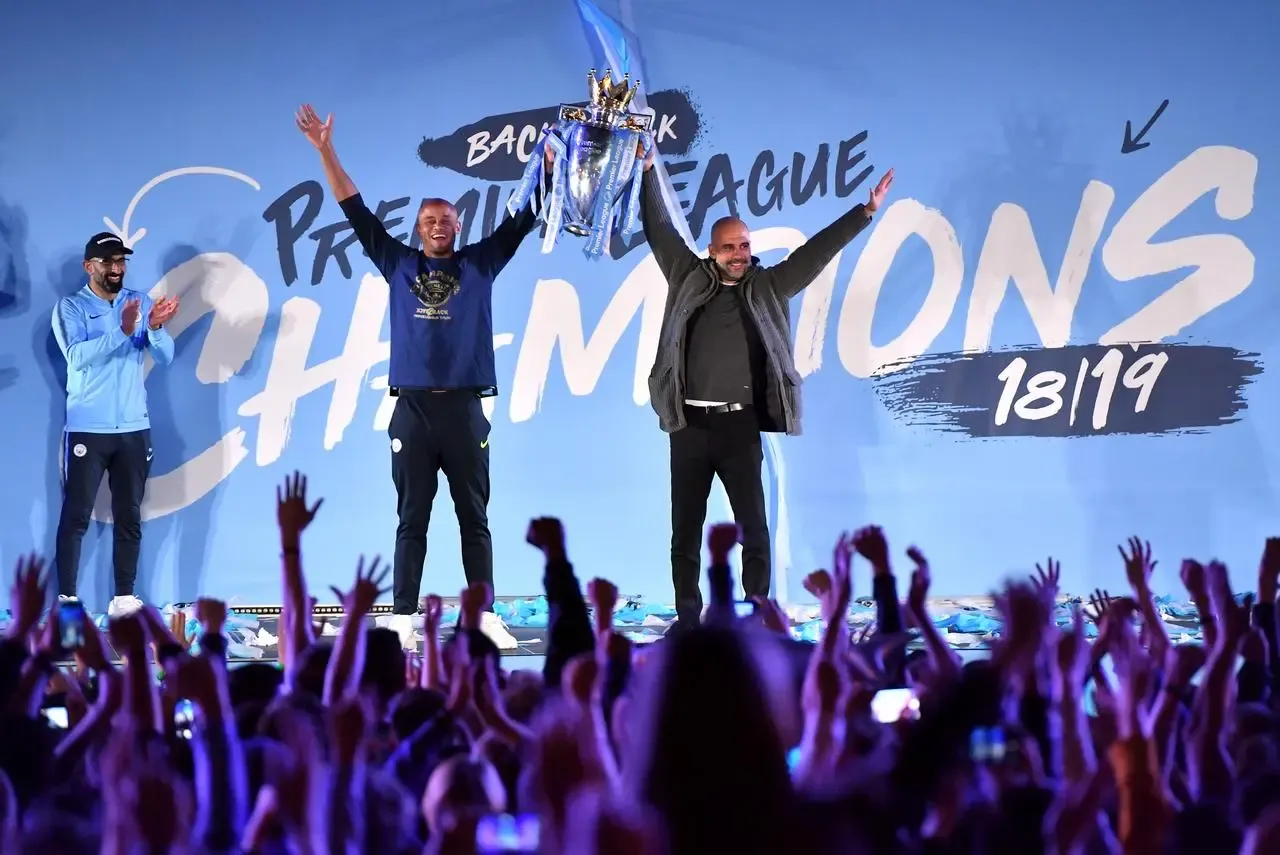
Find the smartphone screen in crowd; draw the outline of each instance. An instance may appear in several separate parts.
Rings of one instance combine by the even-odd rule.
[[[907,688],[886,688],[878,691],[872,699],[871,708],[875,720],[882,723],[894,723],[904,719],[913,719],[918,717],[919,711],[919,702],[914,690]]]
[[[515,855],[519,853],[535,853],[539,851],[540,841],[540,827],[538,817],[532,814],[492,814],[482,818],[477,826],[476,848],[479,855]]]
[[[1007,754],[1006,740],[1002,727],[990,727],[988,728],[976,728],[971,732],[970,741],[970,757],[973,762],[986,765],[997,765],[1004,762]]]
[[[73,651],[83,647],[85,635],[85,621],[89,619],[82,604],[77,601],[66,601],[59,604],[58,609],[58,629],[60,636],[59,642],[63,650]]]
[[[195,718],[195,708],[190,700],[182,699],[176,703],[174,711],[174,724],[177,735],[183,739],[191,739]]]

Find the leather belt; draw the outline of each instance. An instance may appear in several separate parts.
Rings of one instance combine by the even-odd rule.
[[[730,404],[712,405],[703,405],[685,404],[684,406],[690,409],[709,414],[718,414],[741,411],[745,409],[745,405],[738,403],[728,403]]]

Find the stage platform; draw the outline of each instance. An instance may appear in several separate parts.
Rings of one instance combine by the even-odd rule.
[[[929,607],[933,622],[954,649],[979,653],[989,648],[1002,629],[989,597],[953,597],[930,599]],[[230,659],[239,663],[277,660],[279,605],[232,605],[227,627]],[[546,651],[547,603],[543,596],[498,597],[494,609],[507,627],[506,637],[497,640],[504,656],[542,657]],[[616,628],[637,644],[649,644],[661,638],[675,619],[674,607],[666,604],[646,604],[637,599],[622,600],[613,615]],[[1191,603],[1159,597],[1158,606],[1170,636],[1177,644],[1201,640],[1201,634],[1197,612]],[[817,605],[784,605],[796,638],[815,641],[821,630]],[[875,622],[875,605],[870,599],[857,599],[851,605],[849,623],[856,636]],[[314,613],[323,637],[335,636],[345,617],[339,605],[319,605]],[[170,621],[177,612],[183,612],[188,638],[195,638],[199,630],[188,604],[163,606],[162,612]],[[1080,605],[1080,598],[1062,597],[1054,613],[1059,626],[1069,627],[1073,607]],[[445,598],[442,634],[451,633],[458,616],[457,598]],[[390,605],[378,606],[366,622],[369,626],[385,625],[390,616]],[[414,622],[421,645],[422,617],[416,615]],[[0,613],[0,632],[8,622],[8,612]],[[95,616],[100,627],[106,626],[105,614]],[[1086,627],[1091,638],[1097,633],[1091,622]]]

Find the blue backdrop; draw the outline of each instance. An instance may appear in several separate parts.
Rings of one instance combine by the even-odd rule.
[[[908,12],[889,3],[633,0],[601,3],[604,21],[570,0],[405,5],[382,17],[339,3],[122,4],[106,23],[68,33],[67,22],[104,20],[98,5],[69,0],[11,10],[0,115],[0,403],[6,488],[0,495],[0,567],[33,546],[50,554],[59,499],[56,455],[65,368],[49,332],[50,307],[83,283],[78,247],[105,223],[134,243],[131,286],[182,295],[176,363],[149,376],[156,464],[145,507],[143,593],[160,602],[202,592],[258,603],[278,598],[273,485],[300,468],[327,502],[307,542],[313,584],[347,583],[359,552],[391,554],[395,525],[386,431],[386,289],[351,238],[292,114],[303,100],[336,114],[335,141],[349,173],[400,234],[424,195],[459,199],[470,240],[492,229],[537,134],[559,103],[583,100],[587,68],[625,63],[647,92],[672,189],[699,248],[715,218],[736,211],[752,226],[758,253],[771,262],[860,200],[883,170],[896,167],[893,203],[792,306],[806,405],[805,436],[770,442],[767,474],[780,594],[794,598],[841,528],[878,521],[900,548],[917,541],[933,559],[938,593],[983,593],[1002,575],[1054,553],[1071,592],[1123,580],[1115,543],[1135,532],[1157,544],[1157,590],[1172,590],[1182,554],[1234,561],[1238,587],[1248,586],[1263,536],[1276,532],[1279,388],[1268,361],[1277,348],[1277,96],[1279,10],[1264,0],[1241,0],[1219,15],[1184,0],[1058,5],[920,0]],[[645,399],[664,287],[645,246],[614,243],[614,258],[589,262],[571,237],[545,255],[531,237],[497,283],[494,312],[500,395],[493,403],[493,524],[499,594],[537,591],[541,563],[522,538],[530,515],[561,515],[579,567],[653,600],[669,598],[667,444]],[[452,507],[441,490],[431,535],[427,587],[450,594],[463,583]],[[82,574],[86,599],[101,607],[109,593],[110,527],[104,522],[89,531]],[[728,515],[722,494],[713,495],[711,518]]]

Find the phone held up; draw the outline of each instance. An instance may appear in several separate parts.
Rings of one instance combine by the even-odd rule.
[[[520,855],[520,853],[535,853],[539,851],[540,843],[540,824],[537,816],[532,814],[492,814],[482,818],[477,826],[476,839],[476,850],[479,855]]]
[[[85,623],[90,619],[80,601],[70,600],[59,603],[58,608],[58,619],[59,643],[63,650],[72,651],[82,648],[85,638]]]

